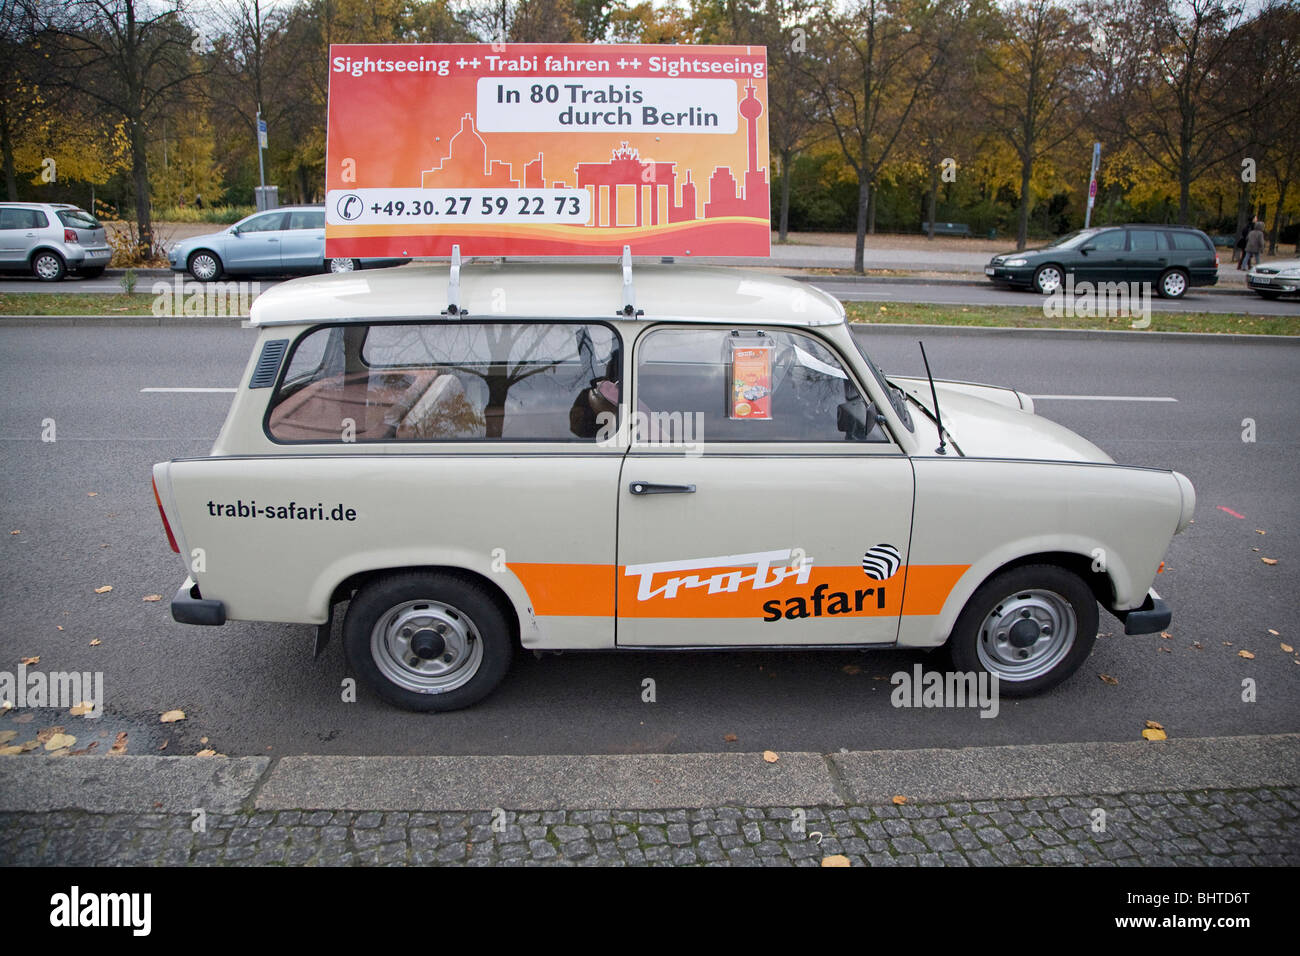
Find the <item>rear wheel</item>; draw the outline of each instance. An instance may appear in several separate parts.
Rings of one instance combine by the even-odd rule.
[[[48,250],[43,250],[36,253],[31,262],[31,269],[34,276],[42,281],[50,282],[62,280],[66,274],[66,266],[64,260],[58,253]]]
[[[1041,267],[1035,271],[1032,282],[1035,290],[1044,296],[1060,290],[1064,283],[1064,273],[1060,266],[1049,264]]]
[[[359,259],[350,258],[333,258],[326,261],[327,270],[332,273],[340,273],[356,271],[361,268]]]
[[[1074,672],[1090,654],[1096,639],[1099,615],[1096,599],[1087,584],[1072,572],[1054,565],[1029,565],[997,574],[974,593],[959,617],[948,642],[949,655],[956,671],[985,672],[999,677],[999,694],[1009,697],[1031,696],[1060,684]]]
[[[349,606],[344,623],[345,650],[353,668],[385,701],[405,709],[420,711],[450,711],[470,706],[488,695],[500,682],[510,666],[514,644],[506,617],[494,598],[479,585],[450,574],[414,572],[390,575],[373,582],[358,592]]]
[[[1165,272],[1159,280],[1158,291],[1161,297],[1174,299],[1182,297],[1189,285],[1189,278],[1187,273],[1179,269],[1172,269]]]

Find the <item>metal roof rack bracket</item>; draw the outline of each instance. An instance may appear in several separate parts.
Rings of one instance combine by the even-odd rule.
[[[469,314],[459,306],[460,294],[460,273],[462,262],[459,244],[453,244],[452,249],[447,298],[449,304],[442,314],[455,317]]]
[[[622,275],[623,305],[616,314],[628,318],[640,316],[644,314],[643,310],[638,310],[635,305],[635,294],[632,273],[632,265],[630,245],[624,245],[621,259]]]

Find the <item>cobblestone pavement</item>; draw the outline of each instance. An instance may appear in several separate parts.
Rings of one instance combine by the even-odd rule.
[[[1236,791],[1202,791],[834,808],[717,808],[652,811],[586,811],[441,813],[298,811],[208,814],[203,832],[194,832],[192,816],[176,814],[95,814],[78,811],[0,815],[0,862],[9,865],[737,865],[818,866],[825,855],[842,854],[854,865],[971,866],[1009,864],[1100,865],[1300,865],[1300,788],[1262,788]]]

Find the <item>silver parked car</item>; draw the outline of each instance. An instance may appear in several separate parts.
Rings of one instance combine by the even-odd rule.
[[[0,204],[0,270],[29,272],[42,281],[59,281],[70,272],[90,278],[101,275],[111,259],[112,251],[108,244],[105,228],[92,214],[72,204],[5,202]]]
[[[325,215],[323,205],[285,206],[256,213],[237,222],[224,231],[181,240],[168,253],[173,271],[188,271],[194,278],[204,282],[216,280],[226,273],[261,274],[307,273],[320,271],[347,272],[366,267],[379,267],[404,263],[409,259],[357,259],[345,258],[325,259]]]
[[[1247,274],[1247,286],[1262,297],[1272,299],[1284,295],[1293,295],[1300,294],[1300,259],[1274,260],[1266,264],[1257,264]]]

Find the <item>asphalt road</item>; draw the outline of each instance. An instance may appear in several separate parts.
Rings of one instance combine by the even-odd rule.
[[[926,659],[918,652],[853,653],[571,654],[539,660],[521,653],[502,687],[481,705],[456,714],[416,715],[390,709],[367,695],[349,705],[339,699],[346,666],[339,638],[313,663],[311,627],[236,622],[211,630],[172,623],[167,604],[185,572],[165,541],[150,490],[149,468],[157,460],[205,453],[227,413],[228,394],[140,392],[147,387],[231,387],[237,383],[255,333],[232,327],[4,327],[0,326],[0,441],[6,461],[0,483],[0,669],[14,672],[23,657],[40,656],[39,670],[103,670],[107,716],[97,723],[41,712],[31,727],[64,724],[83,741],[120,729],[130,730],[131,752],[193,753],[206,745],[227,754],[557,754],[779,750],[818,751],[1136,739],[1149,718],[1179,737],[1300,731],[1300,667],[1279,643],[1300,644],[1297,461],[1300,448],[1300,347],[1289,341],[1162,340],[1134,334],[1101,340],[1046,334],[924,332],[936,376],[1005,383],[1037,395],[1175,398],[1174,402],[1042,399],[1038,411],[1084,434],[1121,461],[1178,468],[1192,478],[1200,496],[1196,523],[1174,541],[1157,587],[1175,609],[1171,637],[1129,636],[1106,614],[1096,651],[1075,678],[1045,697],[1003,705],[997,720],[979,719],[977,712],[891,708],[887,675]],[[862,328],[873,355],[891,372],[922,372],[914,335],[898,330]],[[176,707],[187,713],[184,723],[160,725],[157,715]],[[657,703],[641,702],[641,681],[657,681]],[[1242,703],[1242,680],[1256,680],[1258,702]],[[56,442],[40,441],[43,419],[56,421]],[[1244,418],[1255,420],[1257,441],[1242,442]],[[0,717],[0,730],[22,715]]]

